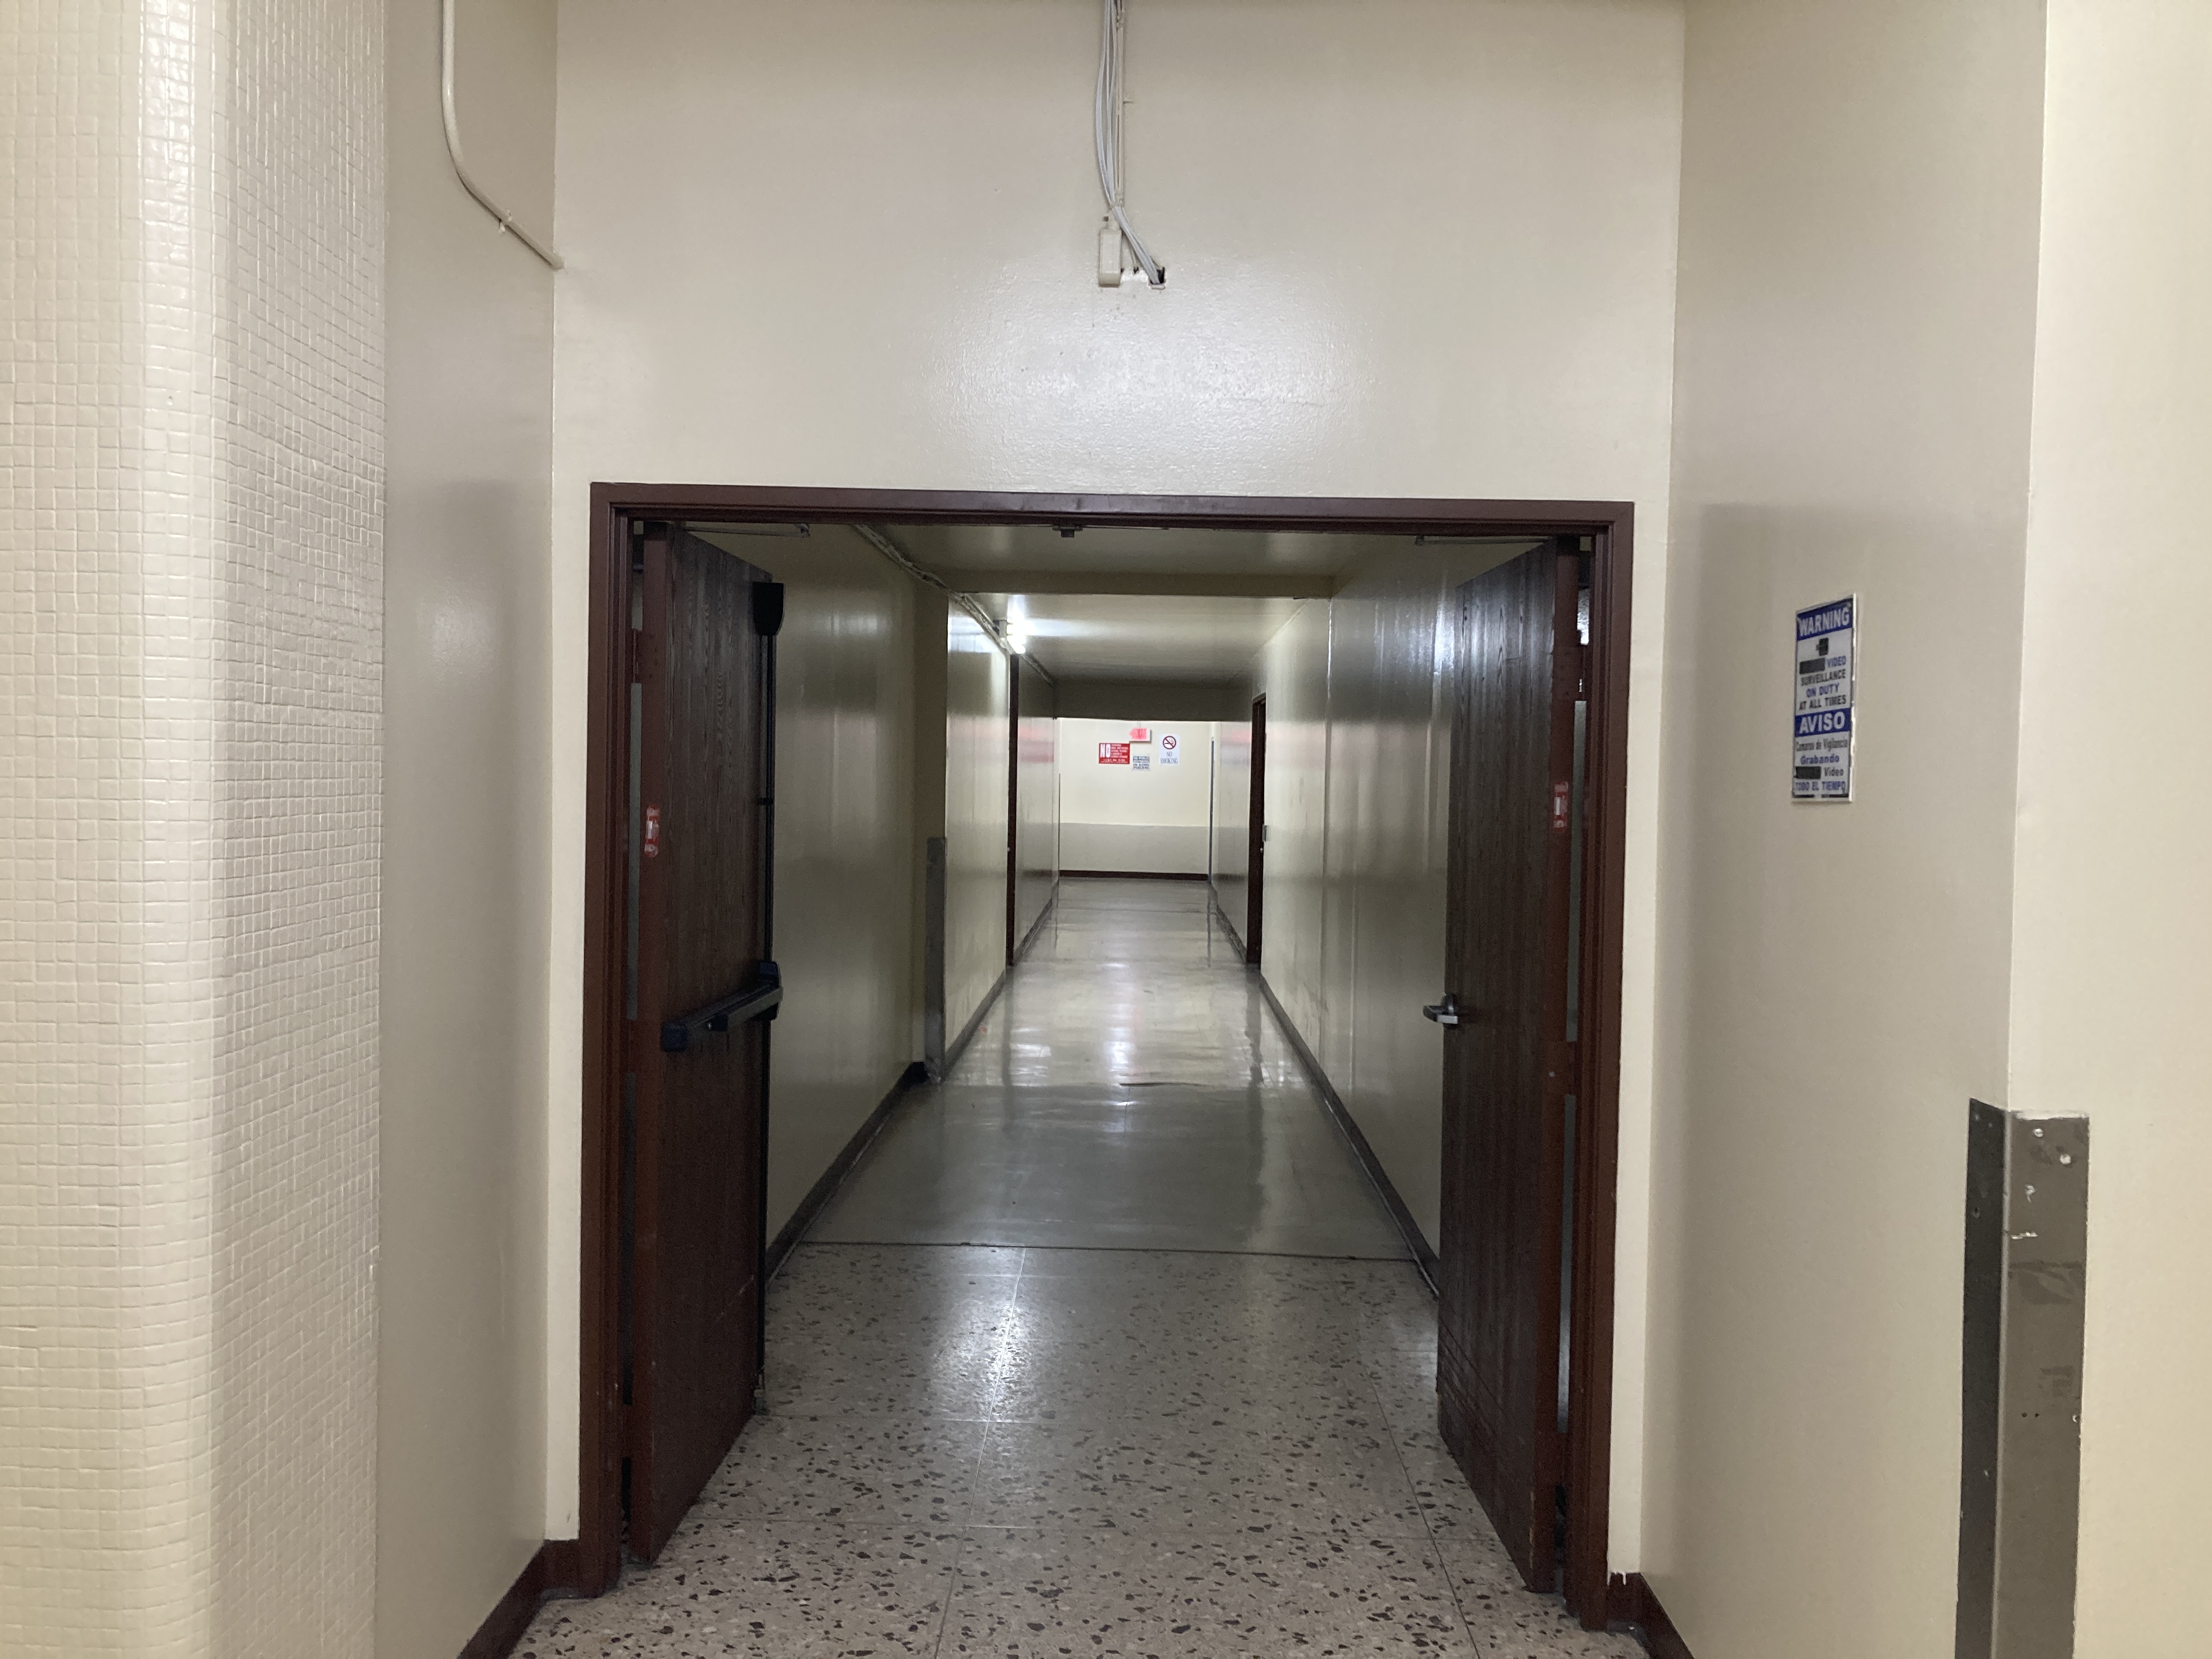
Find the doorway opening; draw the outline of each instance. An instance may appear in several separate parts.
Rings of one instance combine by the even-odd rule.
[[[639,1519],[624,1510],[641,1427],[624,1382],[637,1334],[625,1322],[636,1267],[626,1251],[626,1130],[636,1085],[636,1032],[656,1012],[626,1005],[633,752],[629,635],[643,572],[629,555],[654,526],[798,524],[933,527],[992,526],[1068,536],[1088,530],[1243,532],[1262,537],[1379,536],[1445,546],[1509,540],[1537,544],[1572,564],[1590,617],[1579,680],[1583,759],[1566,864],[1579,904],[1573,1088],[1546,1096],[1572,1118],[1559,1124],[1560,1200],[1549,1213],[1552,1298],[1566,1331],[1566,1407],[1530,1477],[1559,1495],[1560,1584],[1570,1605],[1593,1628],[1606,1622],[1613,1280],[1632,512],[1626,504],[1266,498],[1138,497],[606,485],[593,489],[586,900],[580,1590],[597,1595],[617,1577],[626,1534],[637,1547]],[[1261,960],[1263,884],[1310,878],[1311,872],[1283,868],[1267,813],[1270,704],[1265,694],[1252,704],[1250,807],[1244,831],[1249,876],[1242,908],[1241,960]],[[1020,710],[1033,699],[1018,663],[1009,667],[1004,939],[1007,959],[1018,956],[1024,930]],[[1449,1213],[1440,1226],[1447,1267],[1476,1241]],[[1303,742],[1294,711],[1273,708],[1276,738]],[[1274,939],[1281,916],[1271,909],[1263,924]],[[1571,1201],[1564,1148],[1571,1146]],[[1532,1552],[1523,1571],[1545,1567]]]

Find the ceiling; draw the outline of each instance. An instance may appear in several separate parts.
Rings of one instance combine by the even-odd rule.
[[[1329,598],[1358,566],[1382,556],[1412,554],[1415,536],[1090,525],[1065,536],[1051,525],[885,525],[873,526],[910,559],[1003,620],[1024,617],[1028,653],[1056,678],[1228,684],[1241,678],[1258,653],[1305,600]],[[1451,538],[1445,562],[1470,574],[1530,542],[1517,538]],[[729,526],[692,528],[744,556]],[[805,533],[794,526],[753,530],[749,535]]]
[[[1218,595],[1031,594],[980,593],[977,599],[992,613],[1026,635],[1028,653],[1055,678],[1147,680],[1224,684],[1235,681],[1304,601],[1292,598]]]
[[[885,526],[881,529],[911,557],[979,600],[994,617],[1012,619],[1017,605],[1026,614],[1027,652],[1056,678],[1228,684],[1242,678],[1259,652],[1306,599],[1328,598],[1356,567],[1379,556],[1413,553],[1414,536],[1091,526],[1064,537],[1050,526]],[[1452,538],[1449,563],[1468,565],[1468,575],[1530,544],[1520,538]]]
[[[1067,537],[1047,523],[1006,526],[887,525],[882,527],[918,562],[942,572],[1031,571],[1060,574],[1270,576],[1331,577],[1370,552],[1407,547],[1412,537],[1106,526],[1086,526]]]

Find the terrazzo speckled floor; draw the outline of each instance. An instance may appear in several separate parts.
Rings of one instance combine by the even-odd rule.
[[[770,1288],[767,1402],[665,1552],[597,1601],[550,1603],[516,1649],[526,1659],[847,1659],[913,1655],[1006,1659],[1241,1659],[1241,1656],[1437,1655],[1498,1659],[1641,1655],[1632,1638],[1581,1632],[1553,1598],[1526,1592],[1434,1431],[1434,1304],[1219,932],[1208,924],[1200,884],[1068,882],[1047,933],[947,1085],[911,1103]]]

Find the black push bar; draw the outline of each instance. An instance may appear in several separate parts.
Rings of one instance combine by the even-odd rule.
[[[770,961],[758,963],[755,983],[678,1019],[665,1022],[661,1029],[660,1047],[665,1053],[676,1054],[687,1050],[695,1033],[722,1033],[734,1025],[761,1018],[774,1018],[774,1012],[784,998],[778,964]]]

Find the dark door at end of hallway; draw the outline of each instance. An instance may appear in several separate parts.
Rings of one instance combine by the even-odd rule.
[[[1264,694],[1253,702],[1250,729],[1250,797],[1249,811],[1245,943],[1246,961],[1255,966],[1261,962],[1265,852],[1267,841],[1265,776],[1267,742],[1267,706]]]
[[[1557,1566],[1558,1493],[1565,1477],[1561,1319],[1568,1097],[1576,1074],[1569,1029],[1577,709],[1585,655],[1578,629],[1578,558],[1547,544],[1487,572],[1459,589],[1457,685],[1453,726],[1447,925],[1438,1382],[1440,1428],[1528,1584],[1551,1590]]]
[[[1020,784],[1022,764],[1021,658],[1011,654],[1006,660],[1008,703],[1006,917],[1005,963],[1010,967],[1017,961],[1021,940],[1019,917],[1022,811]]]
[[[763,1185],[769,1013],[781,994],[769,956],[774,645],[782,592],[761,572],[674,526],[647,526],[633,554],[627,1089],[624,1139],[623,1354],[630,1553],[648,1561],[659,1553],[750,1415],[759,1372]]]

